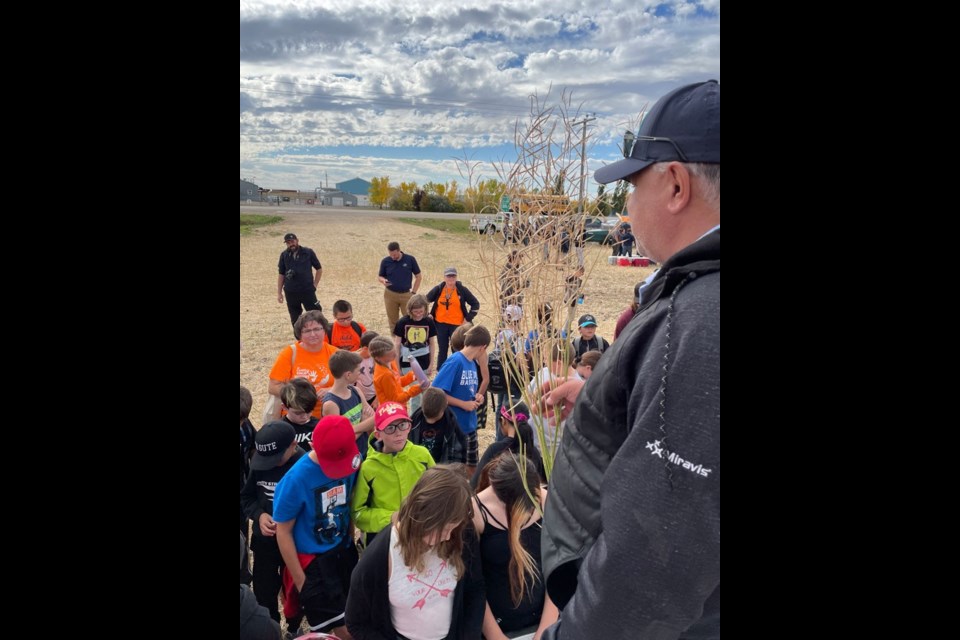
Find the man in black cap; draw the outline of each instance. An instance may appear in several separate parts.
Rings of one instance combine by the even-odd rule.
[[[293,233],[288,233],[283,237],[287,247],[281,254],[279,261],[278,291],[277,298],[279,303],[283,302],[285,292],[288,311],[293,325],[303,311],[317,310],[322,311],[322,307],[317,300],[316,292],[322,273],[322,266],[315,252],[307,247],[300,246],[297,236]],[[311,274],[311,269],[315,269],[315,274]]]
[[[663,265],[643,292],[638,310],[586,383],[566,382],[544,398],[548,405],[561,407],[561,417],[571,410],[550,479],[550,499],[546,505],[542,542],[543,567],[549,596],[562,610],[561,620],[543,634],[544,640],[563,638],[645,639],[720,638],[720,86],[715,80],[677,88],[659,100],[643,120],[635,143],[625,159],[596,171],[599,184],[625,179],[634,186],[627,205],[633,231],[644,253]]]
[[[253,534],[250,545],[254,553],[253,588],[258,603],[267,609],[272,619],[279,622],[278,596],[282,585],[280,571],[284,565],[276,539],[277,526],[272,517],[274,492],[279,481],[306,452],[296,443],[294,426],[284,421],[273,421],[264,425],[255,435],[255,450],[251,463],[251,471],[240,494],[240,501],[248,518],[253,521]]]

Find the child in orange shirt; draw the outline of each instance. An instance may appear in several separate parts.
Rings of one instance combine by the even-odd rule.
[[[421,385],[413,384],[407,390],[403,388],[413,382],[416,374],[412,371],[401,377],[396,361],[397,357],[397,351],[392,340],[384,336],[378,336],[370,342],[369,351],[375,362],[373,381],[378,403],[393,401],[406,405],[410,398],[418,396],[421,392]]]

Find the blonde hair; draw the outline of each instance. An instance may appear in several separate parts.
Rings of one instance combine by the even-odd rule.
[[[377,336],[370,341],[369,348],[369,352],[372,357],[376,359],[395,349],[394,342],[389,338],[385,336]]]
[[[490,484],[497,498],[504,504],[507,517],[507,529],[510,554],[508,573],[511,597],[515,607],[521,603],[528,588],[532,588],[536,581],[541,579],[536,562],[520,541],[521,532],[537,508],[541,497],[539,475],[533,463],[528,459],[522,459],[508,450],[488,465],[488,475]]]

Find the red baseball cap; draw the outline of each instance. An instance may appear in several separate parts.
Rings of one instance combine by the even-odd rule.
[[[337,479],[349,476],[359,469],[362,459],[356,443],[355,436],[350,420],[341,415],[324,416],[316,426],[312,436],[312,445],[321,469],[330,479]]]
[[[394,422],[398,420],[405,420],[409,421],[409,416],[404,405],[396,402],[385,402],[378,407],[375,416],[375,428],[379,431],[381,431]]]

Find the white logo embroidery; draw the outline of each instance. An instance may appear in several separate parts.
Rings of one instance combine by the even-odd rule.
[[[400,409],[400,405],[396,403],[388,403],[381,407],[379,411],[381,416],[387,414],[394,414]]]
[[[660,439],[655,441],[646,443],[646,449],[651,451],[651,454],[663,459],[665,453],[669,462],[706,478],[712,471],[712,469],[704,468],[702,464],[695,464],[678,456],[677,454],[665,449],[661,446]]]

